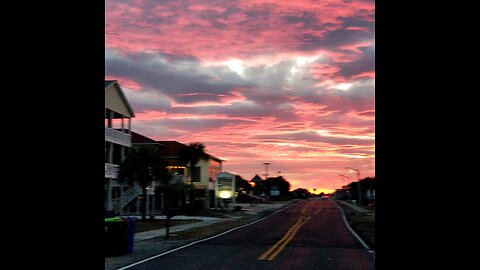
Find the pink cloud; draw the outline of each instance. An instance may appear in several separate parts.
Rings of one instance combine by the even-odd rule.
[[[353,76],[350,78],[354,80],[359,79],[374,79],[375,77],[375,72],[373,71],[366,71],[368,72],[363,72],[359,74]]]
[[[131,7],[123,3],[107,1],[106,16],[106,33],[107,47],[127,52],[149,50],[167,52],[180,55],[192,55],[203,60],[224,60],[228,57],[244,58],[256,53],[264,54],[285,52],[297,47],[303,46],[303,38],[306,34],[320,38],[324,37],[327,33],[342,28],[341,18],[358,17],[366,18],[373,17],[374,2],[351,1],[347,3],[340,1],[240,1],[236,7],[232,3],[218,2],[210,2],[203,4],[196,1],[187,1],[182,4],[174,2],[165,2],[160,5],[155,5],[153,1],[148,5]],[[315,20],[292,22],[288,21],[288,16],[292,16],[306,12],[314,16]],[[237,9],[235,13],[227,12],[230,7]],[[164,22],[160,25],[153,24],[157,20]],[[212,16],[212,12],[217,15]]]
[[[225,12],[226,9],[222,7],[218,6],[207,5],[201,4],[194,4],[188,6],[188,10],[197,11],[211,11],[219,13],[221,13]]]
[[[330,136],[342,138],[362,138],[367,137],[374,138],[374,134],[365,126],[356,124],[355,119],[367,116],[368,121],[373,110],[347,114],[343,121],[337,121],[335,125],[326,125],[320,122],[311,121],[307,119],[321,113],[328,118],[326,107],[322,105],[295,100],[302,121],[284,122],[280,123],[273,117],[236,117],[223,114],[176,114],[152,111],[143,113],[137,113],[136,122],[162,120],[168,119],[175,120],[183,119],[212,120],[231,120],[230,124],[200,130],[170,129],[176,132],[177,136],[160,137],[154,133],[146,135],[159,140],[177,140],[184,143],[199,141],[206,144],[208,152],[225,160],[224,169],[241,175],[250,180],[256,173],[263,174],[261,163],[266,161],[276,165],[272,171],[282,171],[282,175],[291,182],[294,188],[304,187],[327,188],[332,189],[339,188],[342,184],[336,174],[346,166],[370,166],[374,157],[374,141],[372,140],[365,144],[340,145],[316,141],[296,139],[268,139],[269,136],[295,134],[303,131],[307,132],[318,131],[324,132]],[[374,169],[366,169],[362,172],[365,176],[374,175]],[[149,125],[155,125],[151,121]]]
[[[368,33],[371,30],[365,27],[347,27],[346,30],[353,31],[360,31]]]
[[[338,66],[336,66],[329,64],[315,64],[311,65],[310,70],[312,78],[318,81],[322,81],[326,79],[335,80],[338,76],[338,75],[341,70]]]
[[[360,48],[369,47],[373,45],[373,42],[371,41],[366,41],[362,42],[338,47],[342,50],[348,50],[353,51],[359,54],[363,52],[360,49]]]

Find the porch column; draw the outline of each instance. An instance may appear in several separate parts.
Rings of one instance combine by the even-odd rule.
[[[114,112],[112,111],[110,111],[108,122],[108,127],[111,128],[113,127],[113,120]]]
[[[145,214],[146,216],[149,215],[150,211],[150,200],[149,200],[150,198],[149,189],[146,193],[145,209]]]
[[[112,179],[108,178],[107,181],[107,196],[106,201],[107,199],[107,206],[106,204],[107,211],[109,211],[113,210],[112,199],[112,185],[111,183]]]
[[[124,184],[122,181],[120,184],[120,192],[119,196],[120,206],[119,214],[122,215],[123,213],[123,203],[125,199],[123,196],[124,192]]]
[[[126,151],[126,147],[122,145],[121,148],[120,160],[122,163],[125,159]]]
[[[108,161],[107,163],[113,164],[113,152],[114,144],[111,142],[106,142],[109,143],[110,146],[108,150]]]
[[[161,193],[161,208],[163,212],[165,208],[165,197],[164,188],[162,188]]]
[[[157,181],[152,181],[153,194],[152,195],[152,201],[151,205],[152,203],[151,217],[155,218],[155,182]]]

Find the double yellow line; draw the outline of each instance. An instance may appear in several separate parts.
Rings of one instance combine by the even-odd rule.
[[[308,221],[312,218],[304,216],[306,211],[306,207],[304,207],[301,212],[301,216],[297,222],[289,229],[282,239],[281,239],[276,243],[269,249],[258,258],[258,260],[273,260],[285,247],[294,237],[300,228],[302,226]],[[315,214],[319,212],[319,210],[314,213]]]

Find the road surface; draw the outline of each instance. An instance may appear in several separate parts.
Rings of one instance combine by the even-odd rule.
[[[178,269],[182,270],[201,269],[236,269],[240,270],[251,269],[313,269],[317,270],[326,269],[358,270],[375,269],[375,260],[374,255],[364,248],[348,229],[344,222],[340,211],[332,200],[305,200],[290,206],[256,223],[223,235],[135,265],[122,268],[134,270],[141,269]]]

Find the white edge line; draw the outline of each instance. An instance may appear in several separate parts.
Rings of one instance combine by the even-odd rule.
[[[343,220],[346,225],[348,229],[356,238],[363,246],[369,253],[375,253],[375,251],[371,250],[371,249],[357,234],[350,226],[346,218],[346,216],[343,209],[334,201],[334,202],[337,207],[341,211]]]
[[[204,239],[198,240],[188,244],[176,248],[165,252],[142,260],[123,267],[116,269],[119,270],[124,270],[143,263],[154,259],[168,254],[179,250],[193,245],[199,243],[210,240],[228,233],[244,227],[252,225],[261,221],[279,212],[284,210],[289,207],[297,203],[293,203],[274,212],[262,218],[247,224],[242,225],[238,227],[236,227],[224,232]]]

